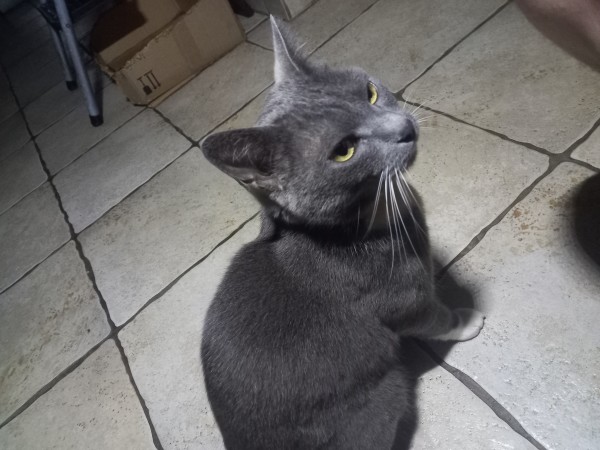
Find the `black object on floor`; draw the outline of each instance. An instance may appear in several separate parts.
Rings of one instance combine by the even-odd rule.
[[[253,9],[249,6],[245,0],[228,0],[234,12],[239,15],[246,17],[250,17],[254,15]]]

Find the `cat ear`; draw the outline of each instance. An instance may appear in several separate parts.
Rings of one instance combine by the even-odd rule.
[[[275,57],[274,71],[275,81],[277,83],[302,72],[303,58],[299,51],[300,47],[296,44],[295,39],[287,26],[280,20],[271,15],[270,19],[272,31],[273,45]]]
[[[202,141],[201,148],[206,158],[219,169],[237,180],[246,186],[268,191],[280,190],[279,180],[274,174],[274,147],[278,141],[274,127],[256,127],[252,128],[234,130],[212,134]]]

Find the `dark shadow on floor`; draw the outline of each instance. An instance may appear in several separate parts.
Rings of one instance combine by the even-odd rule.
[[[600,174],[596,174],[582,183],[577,190],[573,200],[573,212],[572,223],[574,236],[584,257],[592,262],[600,273]]]
[[[402,350],[401,357],[404,362],[410,381],[409,403],[412,407],[412,413],[398,423],[395,440],[391,450],[405,450],[409,449],[416,431],[419,419],[419,406],[416,402],[417,381],[419,377],[438,366],[419,346],[428,346],[435,345],[436,353],[442,360],[455,343],[447,342],[419,341],[407,338]],[[474,308],[475,301],[470,291],[460,284],[450,273],[446,272],[444,276],[436,282],[436,291],[439,298],[442,302],[452,309],[459,307],[466,308]],[[436,261],[434,267],[442,267]]]

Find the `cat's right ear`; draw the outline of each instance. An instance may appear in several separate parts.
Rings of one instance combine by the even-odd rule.
[[[275,174],[274,159],[275,146],[277,141],[276,130],[272,127],[257,127],[227,131],[213,134],[204,139],[201,144],[201,148],[206,158],[219,169],[245,185],[252,188],[270,192],[282,189],[278,178]]]
[[[278,83],[286,79],[293,77],[302,73],[303,69],[304,59],[300,52],[300,46],[297,45],[295,38],[285,23],[271,15],[270,18],[275,59],[274,70],[274,74],[275,82]]]

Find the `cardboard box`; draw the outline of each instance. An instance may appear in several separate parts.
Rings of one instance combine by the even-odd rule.
[[[109,65],[118,65],[121,59],[132,52],[134,48],[147,42],[177,17],[187,11],[195,4],[197,0],[126,0],[107,11],[100,16],[92,29],[90,39],[93,50],[97,52],[102,52],[103,58]]]
[[[97,53],[96,58],[103,70],[111,76],[129,99],[135,104],[147,104],[177,87],[228,52],[244,40],[245,35],[227,0],[198,0],[188,11],[180,15],[156,34],[148,39],[135,43],[129,42],[116,42]],[[116,43],[123,53],[119,54],[114,51]],[[101,28],[95,29],[96,36],[103,34]],[[129,34],[119,40],[129,41]],[[98,48],[92,39],[92,48]]]

